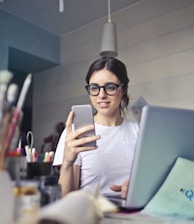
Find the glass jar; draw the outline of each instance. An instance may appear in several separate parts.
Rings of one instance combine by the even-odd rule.
[[[14,200],[15,201],[14,206],[14,219],[17,220],[21,217],[34,213],[38,211],[40,207],[40,193],[38,187],[38,182],[32,181],[23,181],[21,182],[17,182],[15,183],[13,188]]]

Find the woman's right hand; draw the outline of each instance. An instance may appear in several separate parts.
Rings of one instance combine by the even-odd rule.
[[[83,146],[83,144],[95,141],[101,138],[99,137],[101,136],[93,135],[95,136],[85,137],[79,138],[80,135],[93,129],[94,129],[94,125],[90,125],[80,128],[75,131],[72,130],[72,126],[74,113],[71,111],[68,116],[66,123],[66,134],[64,154],[63,163],[64,166],[72,166],[76,159],[79,152],[87,151],[91,150],[94,150],[98,147],[90,146]]]

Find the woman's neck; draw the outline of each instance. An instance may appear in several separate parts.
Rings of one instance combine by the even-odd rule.
[[[108,116],[100,114],[97,113],[94,117],[94,119],[95,123],[100,124],[106,126],[116,126],[121,125],[121,124],[123,121],[123,119],[120,114],[119,114],[112,116]]]

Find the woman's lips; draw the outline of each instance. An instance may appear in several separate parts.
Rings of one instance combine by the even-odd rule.
[[[102,108],[107,108],[109,106],[109,102],[99,102],[98,105]]]

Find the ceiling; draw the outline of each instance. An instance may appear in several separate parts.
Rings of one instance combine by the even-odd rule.
[[[107,17],[108,13],[108,0],[0,0],[0,10],[3,10],[24,20],[30,23],[46,30],[57,35],[61,36],[66,34],[66,33],[81,27],[94,21],[104,17]],[[110,0],[111,10],[111,14],[124,8],[135,4],[143,0]],[[63,12],[59,12],[59,1],[63,1],[64,8]]]

